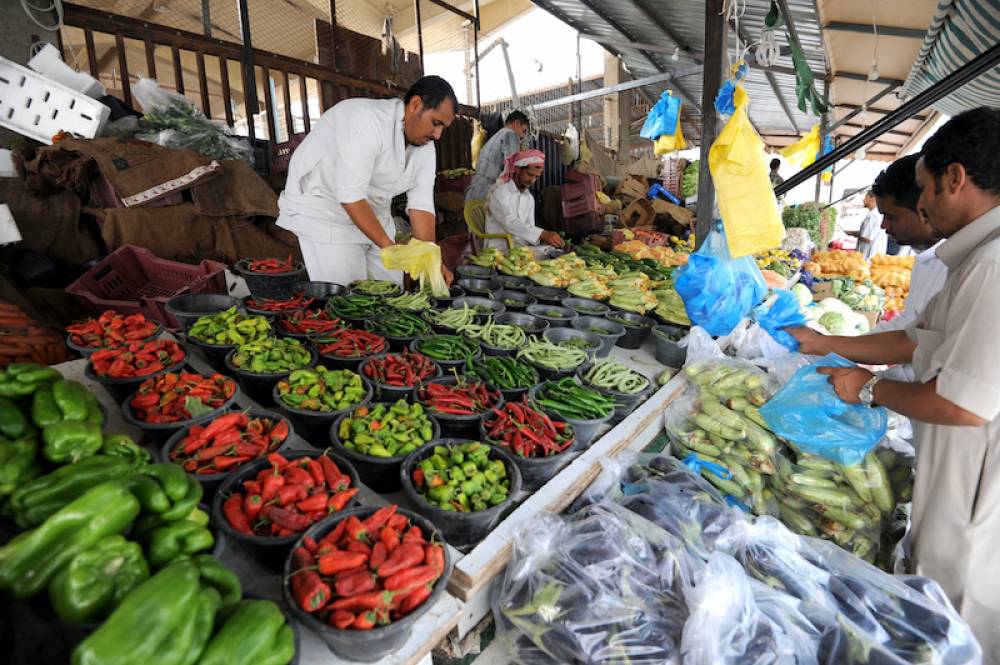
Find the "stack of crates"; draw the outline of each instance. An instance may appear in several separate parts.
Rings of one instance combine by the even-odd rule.
[[[566,233],[589,232],[597,232],[603,229],[603,217],[605,210],[596,197],[597,192],[601,191],[601,180],[599,175],[581,173],[574,170],[568,170],[566,174],[566,183],[561,186],[562,212],[565,223],[565,229]]]

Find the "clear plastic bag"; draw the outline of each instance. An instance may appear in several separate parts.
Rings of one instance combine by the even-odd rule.
[[[691,254],[688,263],[679,269],[674,286],[684,302],[686,310],[692,322],[704,328],[714,337],[727,335],[765,296],[767,288],[759,269],[751,255],[731,260],[721,224],[716,224],[699,250]]]
[[[605,504],[590,506],[566,518],[545,514],[528,523],[515,538],[511,559],[493,597],[493,612],[499,635],[512,661],[525,664],[616,663],[680,665],[678,644],[688,612],[683,597],[684,581],[694,563],[677,540],[618,505]]]
[[[726,357],[720,345],[703,327],[695,325],[691,328],[688,334],[678,342],[678,346],[687,349],[685,363],[690,364],[706,358],[720,359]]]
[[[757,322],[745,319],[734,329],[726,339],[727,347],[736,358],[744,359],[759,364],[774,358],[789,355],[790,351],[780,344]]]
[[[182,95],[166,90],[159,86],[155,79],[141,78],[132,88],[132,93],[144,111],[144,115],[137,125],[134,137],[170,148],[189,149],[212,159],[238,159],[253,165],[253,149],[246,139],[231,134],[225,125],[210,120],[189,100]]]
[[[885,408],[846,403],[837,396],[827,377],[816,371],[818,367],[854,367],[853,363],[835,354],[830,354],[814,363],[797,371],[792,378],[760,411],[772,431],[794,444],[802,451],[818,455],[845,465],[859,464],[871,449],[884,437],[887,430],[888,416]]]
[[[782,289],[773,291],[762,304],[757,306],[751,313],[751,317],[779,344],[790,351],[797,351],[799,346],[797,340],[788,333],[785,328],[806,326],[807,320],[802,312],[797,297],[790,291]]]

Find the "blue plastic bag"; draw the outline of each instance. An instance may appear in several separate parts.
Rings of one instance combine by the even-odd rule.
[[[673,135],[676,131],[681,104],[680,98],[672,96],[669,91],[665,91],[650,111],[640,133],[641,137],[654,141],[662,135]]]
[[[754,306],[761,302],[767,292],[765,281],[752,256],[731,259],[721,222],[717,222],[700,249],[691,255],[687,264],[678,270],[674,286],[684,302],[686,310],[693,324],[703,327],[715,338],[729,334],[741,320],[748,315]]]
[[[753,310],[751,317],[777,342],[790,351],[797,351],[799,346],[797,340],[783,329],[790,327],[798,327],[805,326],[807,322],[805,315],[801,312],[799,301],[791,291],[777,288],[764,302]]]
[[[827,376],[817,372],[817,367],[855,367],[853,363],[836,354],[830,354],[815,363],[799,369],[784,387],[759,410],[772,432],[792,443],[804,452],[817,455],[844,465],[860,464],[866,455],[887,434],[888,414],[885,408],[846,403],[837,396]]]

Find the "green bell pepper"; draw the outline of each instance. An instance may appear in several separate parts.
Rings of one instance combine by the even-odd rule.
[[[152,459],[151,453],[134,442],[128,435],[122,434],[110,434],[104,436],[100,452],[108,456],[121,458],[129,462],[135,466],[141,466],[151,463]]]
[[[43,446],[42,453],[47,460],[56,463],[67,463],[72,464],[84,458],[96,454],[101,448],[103,444],[103,436],[100,425],[86,422],[65,420],[45,427],[42,433]]]
[[[12,441],[0,442],[0,497],[4,497],[13,493],[19,487],[28,482],[42,472],[36,461],[39,447],[33,438],[19,438]]]
[[[141,469],[138,474],[150,477],[157,482],[171,504],[163,510],[151,506],[145,510],[158,514],[162,520],[167,522],[181,520],[185,518],[197,507],[203,496],[204,490],[199,481],[194,477],[189,475],[178,465],[170,463],[165,463],[147,466]]]
[[[210,641],[201,657],[200,665],[285,665],[293,659],[295,650],[293,629],[286,624],[285,616],[275,602],[268,600],[244,600],[232,611]]]
[[[53,579],[48,590],[53,609],[58,616],[69,623],[84,623],[94,621],[106,615],[117,606],[130,591],[149,577],[149,569],[139,544],[127,541],[122,535],[113,535],[104,539],[91,549],[77,554]]]
[[[31,416],[33,423],[40,428],[43,428],[59,422],[63,420],[63,415],[55,399],[53,389],[49,384],[35,391],[32,399]]]
[[[61,374],[53,368],[33,363],[15,363],[8,366],[4,369],[0,369],[0,396],[10,398],[27,397],[33,395],[39,388],[62,378]]]
[[[39,525],[60,509],[92,488],[105,482],[125,477],[134,472],[134,467],[124,458],[98,454],[71,465],[64,466],[20,485],[11,495],[8,508],[19,528],[26,529]],[[4,448],[0,446],[0,468],[7,468],[2,462]]]
[[[86,422],[104,426],[104,416],[96,396],[91,393],[79,382],[60,379],[35,391],[32,398],[31,415],[32,420],[40,429],[63,421]]]
[[[105,424],[105,420],[104,413],[100,406],[99,402],[93,393],[87,392],[84,399],[86,406],[86,415],[84,421],[95,424],[101,427]]]
[[[87,397],[88,391],[81,383],[63,379],[54,382],[51,387],[54,399],[62,415],[62,420],[83,421],[87,419],[88,414]]]
[[[79,553],[87,550],[106,537],[123,531],[139,515],[140,505],[125,486],[114,480],[93,488],[55,513],[35,529],[20,534],[0,549],[0,588],[12,591],[15,597],[26,598],[36,594],[48,585],[54,575]]]
[[[11,400],[5,397],[0,397],[0,435],[9,439],[17,439],[29,433],[29,423],[27,418],[18,406]]]
[[[156,528],[144,535],[144,542],[148,561],[153,570],[161,568],[179,559],[188,558],[193,555],[211,549],[215,543],[214,537],[209,529],[188,520],[180,520]]]
[[[242,587],[239,579],[236,574],[222,564],[215,558],[208,554],[198,554],[193,559],[199,570],[203,586],[212,587],[221,594],[221,607],[226,608],[238,603],[242,597]]]

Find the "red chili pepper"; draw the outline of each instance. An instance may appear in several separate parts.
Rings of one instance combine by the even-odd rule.
[[[262,300],[248,299],[246,302],[247,307],[254,309],[275,312],[292,311],[306,308],[313,304],[314,300],[313,298],[305,296],[304,292],[298,292],[293,294],[291,298],[285,299],[274,299],[266,298]]]
[[[314,494],[298,502],[296,506],[299,511],[310,513],[319,510],[325,510],[327,503],[327,493],[322,491]]]
[[[347,597],[374,590],[377,588],[375,577],[368,569],[345,575],[344,574],[338,575],[336,581],[334,589],[337,595]]]
[[[359,491],[358,487],[338,492],[329,498],[327,506],[327,510],[331,513],[341,511]]]
[[[285,480],[283,476],[273,473],[269,470],[265,470],[265,476],[262,482],[262,498],[265,504],[269,503],[277,497],[278,492],[285,484]]]
[[[365,531],[364,524],[355,516],[353,515],[346,518],[346,523],[347,522],[345,534],[348,540],[353,541],[368,541],[368,535],[366,529]]]
[[[380,541],[373,546],[369,562],[370,569],[377,572],[378,568],[386,561],[389,553],[384,542]]]
[[[380,567],[378,572],[380,577],[385,578],[407,569],[422,564],[424,557],[424,550],[422,546],[416,544],[404,543],[399,546]]]
[[[239,455],[230,457],[224,456],[219,456],[214,459],[213,464],[215,469],[220,472],[225,471],[237,466],[247,463],[253,459],[252,455]]]
[[[408,614],[421,605],[427,600],[433,591],[433,587],[428,584],[414,590],[403,599],[400,603],[399,612],[404,615]]]
[[[422,546],[427,543],[419,526],[413,526],[406,532],[402,538],[402,543],[407,544],[414,544]]]
[[[394,503],[377,510],[363,522],[365,530],[369,533],[373,533],[385,525],[389,518],[396,513],[397,507]]]
[[[293,562],[295,570],[291,575],[290,583],[294,597],[300,608],[307,612],[316,612],[326,606],[331,596],[331,591],[329,587],[313,569],[316,564],[314,557],[305,548],[299,547],[293,552]]]
[[[341,472],[333,460],[326,455],[323,455],[318,458],[323,470],[324,477],[325,477],[328,489],[332,492],[338,492],[348,488],[350,481],[349,477]]]
[[[312,522],[309,517],[271,505],[263,507],[262,512],[263,516],[273,523],[281,528],[287,529],[295,533],[303,531],[310,526]]]
[[[247,262],[247,271],[252,272],[270,274],[286,273],[294,270],[291,254],[287,259],[270,258],[251,260]]]
[[[380,534],[380,541],[384,546],[388,554],[392,554],[400,544],[400,538],[398,533],[393,529],[387,526],[386,528],[383,528]]]
[[[315,485],[325,485],[326,480],[321,463],[315,459],[309,457],[306,468],[313,479]]]
[[[352,541],[347,546],[347,550],[353,552],[362,553],[370,557],[372,548],[368,545],[360,541]]]
[[[240,532],[248,535],[252,535],[253,531],[250,527],[247,515],[244,511],[242,497],[238,494],[232,494],[223,504],[223,512],[227,520],[233,528]]]
[[[280,505],[285,506],[308,498],[308,491],[306,487],[302,485],[292,485],[286,484],[278,490],[277,497]]]
[[[433,582],[440,575],[432,566],[417,566],[405,570],[388,577],[384,580],[383,588],[390,591],[400,591],[408,593],[419,587]]]
[[[315,483],[311,474],[301,466],[297,464],[293,464],[284,469],[283,474],[286,478],[286,482],[290,484],[301,485],[308,488],[313,487]]]
[[[318,561],[320,574],[326,576],[334,575],[337,573],[357,568],[366,564],[368,558],[365,554],[361,553],[345,551],[335,551],[335,552],[321,556]]]
[[[375,624],[377,616],[375,612],[368,611],[358,615],[352,627],[357,630],[369,630],[373,628]]]
[[[339,629],[346,629],[351,627],[355,622],[356,618],[353,613],[341,610],[336,611],[331,613],[329,623],[333,626]]]
[[[386,525],[393,530],[400,533],[409,526],[409,520],[404,514],[397,513],[389,518]]]
[[[152,336],[158,328],[158,324],[141,314],[136,314],[125,316],[113,310],[105,310],[98,319],[89,319],[69,325],[66,329],[72,342],[77,345],[89,348],[111,349],[120,347],[131,341],[143,340]]]
[[[342,520],[319,541],[321,546],[326,545],[331,545],[335,546],[339,541],[345,532],[346,528],[346,521]]]
[[[433,568],[437,571],[439,575],[443,574],[445,566],[445,555],[443,547],[439,544],[434,543],[426,546],[424,550],[424,564]]]
[[[353,596],[332,601],[329,605],[330,609],[335,610],[343,610],[356,612],[363,611],[371,611],[379,609],[391,609],[394,599],[401,594],[396,592],[376,591],[372,591]]]

